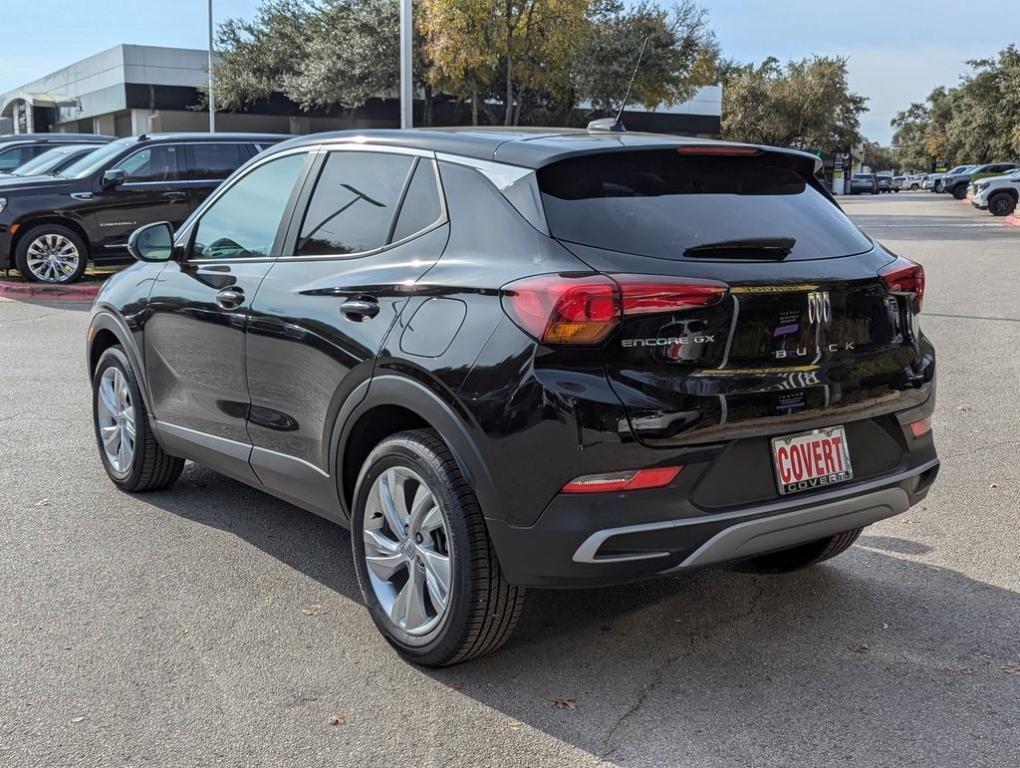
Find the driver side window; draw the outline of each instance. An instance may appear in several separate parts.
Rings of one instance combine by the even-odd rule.
[[[284,212],[307,157],[306,153],[295,153],[266,162],[247,173],[216,199],[203,214],[197,225],[190,253],[192,259],[213,260],[265,257],[275,255],[271,252]]]

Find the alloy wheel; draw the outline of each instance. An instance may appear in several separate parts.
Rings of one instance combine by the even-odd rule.
[[[1008,215],[1014,206],[1011,200],[1004,196],[999,196],[991,200],[991,208],[994,215]]]
[[[130,472],[135,449],[136,428],[133,403],[126,376],[117,366],[110,366],[103,373],[96,392],[97,404],[96,414],[102,445],[108,464],[116,475],[126,475]]]
[[[370,583],[383,611],[397,628],[410,635],[419,636],[427,634],[440,625],[450,604],[452,550],[448,525],[435,495],[420,475],[407,467],[395,466],[387,469],[375,480],[367,497],[363,529],[364,553]]]
[[[27,266],[33,277],[42,282],[58,283],[67,281],[77,272],[81,257],[78,247],[66,236],[54,233],[48,233],[35,238],[27,247]]]

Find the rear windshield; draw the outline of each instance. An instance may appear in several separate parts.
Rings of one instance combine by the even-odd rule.
[[[680,259],[688,248],[732,241],[793,240],[790,257],[800,259],[836,257],[864,252],[873,247],[869,239],[819,191],[808,184],[781,156],[767,155],[753,157],[681,156],[671,149],[612,153],[566,159],[537,171],[549,228],[555,237],[572,242],[659,258]]]

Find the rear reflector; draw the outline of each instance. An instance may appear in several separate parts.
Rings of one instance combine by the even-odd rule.
[[[517,325],[536,339],[548,344],[596,344],[606,338],[624,316],[675,312],[711,306],[721,301],[728,291],[727,284],[711,281],[643,275],[553,274],[523,279],[504,286],[500,296],[504,309]]]
[[[911,294],[915,297],[914,302],[914,308],[917,313],[921,311],[925,289],[925,275],[923,267],[919,264],[903,257],[898,257],[895,261],[880,270],[879,274],[885,282],[890,292],[898,294]]]
[[[671,483],[684,467],[674,466],[580,476],[566,484],[562,489],[562,493],[597,493],[627,491],[662,487]]]
[[[909,423],[910,431],[915,438],[921,437],[931,431],[931,417]]]

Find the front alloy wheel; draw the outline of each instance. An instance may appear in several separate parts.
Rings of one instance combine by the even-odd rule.
[[[96,439],[103,465],[108,475],[117,487],[130,492],[157,490],[168,488],[181,473],[184,461],[164,453],[149,425],[146,408],[135,372],[123,348],[117,344],[106,349],[100,356],[93,373],[93,416]]]
[[[117,366],[110,366],[103,371],[99,379],[96,397],[96,421],[102,448],[104,452],[107,464],[114,475],[124,477],[130,472],[135,452],[135,409],[126,376]]]
[[[988,210],[995,216],[1007,216],[1013,213],[1017,206],[1017,202],[1010,193],[1002,192],[994,195],[988,200]]]

